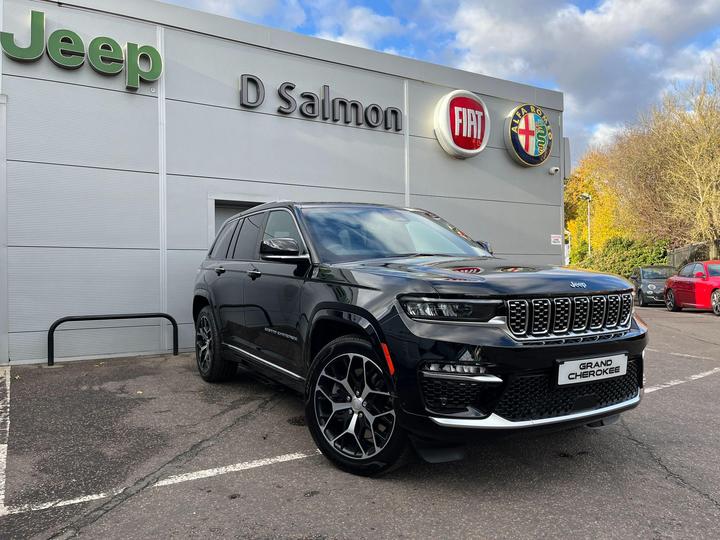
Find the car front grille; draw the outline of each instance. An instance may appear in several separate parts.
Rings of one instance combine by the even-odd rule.
[[[506,300],[508,329],[516,339],[546,339],[550,337],[559,337],[595,334],[615,331],[629,328],[633,303],[631,293],[617,293],[583,296]]]
[[[557,369],[506,377],[506,384],[499,385],[460,380],[421,377],[421,386],[425,407],[432,412],[451,415],[471,413],[488,415],[492,412],[510,421],[534,420],[568,415],[578,411],[602,408],[627,401],[638,395],[640,384],[640,366],[637,360],[630,358],[628,362],[626,375],[597,381],[564,386],[557,385]]]
[[[510,421],[533,420],[567,415],[580,410],[602,408],[627,401],[637,396],[639,389],[639,370],[636,360],[629,359],[626,375],[598,381],[566,386],[557,386],[553,378],[556,374],[547,373],[516,376],[511,380],[495,408],[494,413]]]

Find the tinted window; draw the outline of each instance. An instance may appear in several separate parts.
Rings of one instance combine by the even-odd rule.
[[[683,269],[679,272],[679,276],[684,277],[690,277],[692,274],[692,269],[694,268],[694,264],[689,264],[682,268]]]
[[[238,260],[255,260],[258,235],[264,214],[257,214],[244,219],[237,238],[232,258]]]
[[[708,264],[708,268],[709,276],[714,277],[720,277],[720,264]]]
[[[209,258],[214,259],[222,259],[226,258],[227,252],[237,223],[237,219],[233,221],[229,222],[223,227],[219,233],[209,254]]]
[[[304,243],[292,217],[289,212],[283,211],[274,211],[269,214],[263,237],[263,240],[275,238],[291,238],[295,240],[300,248],[300,254],[304,253]]]
[[[423,215],[406,210],[386,207],[360,206],[308,207],[301,210],[315,246],[319,252],[322,260],[332,263],[366,259],[408,256],[423,254],[458,256],[473,256],[490,257],[489,253],[469,238]]]

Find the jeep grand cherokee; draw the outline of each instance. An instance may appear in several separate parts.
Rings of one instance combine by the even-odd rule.
[[[455,444],[481,432],[604,424],[640,403],[646,329],[633,315],[632,285],[619,277],[563,268],[516,265],[495,257],[467,236],[417,212],[383,205],[279,202],[259,206],[231,218],[224,224],[200,269],[195,286],[193,305],[198,371],[207,382],[222,381],[233,374],[238,363],[304,392],[306,423],[321,452],[342,469],[359,474],[376,474],[393,466],[409,442]]]

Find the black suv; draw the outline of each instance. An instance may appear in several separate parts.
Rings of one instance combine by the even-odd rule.
[[[258,206],[226,221],[198,273],[193,300],[198,371],[211,383],[232,376],[238,363],[304,392],[306,422],[320,451],[341,468],[359,474],[374,474],[393,466],[411,441],[428,457],[442,445],[456,445],[479,433],[587,424],[595,427],[616,420],[618,413],[635,407],[641,399],[646,328],[633,317],[632,284],[616,276],[558,268],[514,265],[495,257],[462,232],[414,210],[372,204],[279,202]]]

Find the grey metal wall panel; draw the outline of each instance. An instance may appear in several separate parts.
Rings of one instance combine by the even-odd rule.
[[[157,250],[34,248],[10,247],[9,252],[9,290],[10,332],[21,331],[46,331],[53,321],[64,316],[103,313],[118,313],[154,311],[159,310],[159,255]],[[83,326],[98,326],[91,322]]]
[[[399,135],[318,122],[179,102],[167,101],[167,173],[174,174],[293,183],[298,185],[335,187],[394,192],[403,192],[404,138]]]
[[[8,131],[13,134],[8,139],[8,160],[19,160],[155,172],[158,168],[158,118],[156,98],[52,82],[8,76],[3,76],[3,90],[9,97],[7,112]]]
[[[157,175],[153,174],[18,162],[10,162],[7,167],[8,187],[8,230],[9,244],[17,246],[33,246],[158,248],[159,239]]]
[[[166,64],[166,90],[168,98],[223,106],[233,108],[240,108],[239,82],[241,74],[248,73],[258,76],[264,82],[266,93],[265,102],[257,110],[278,116],[277,108],[281,103],[276,90],[283,82],[290,81],[297,85],[292,93],[298,99],[301,92],[308,91],[320,95],[324,84],[329,84],[332,97],[342,97],[359,100],[366,105],[376,103],[384,107],[393,106],[403,108],[403,81],[399,78],[304,57],[286,54],[183,31],[167,30],[165,34]]]
[[[404,194],[364,191],[326,187],[311,187],[285,184],[180,176],[172,175],[168,177],[168,203],[167,208],[168,230],[168,249],[208,249],[208,197],[213,196],[219,199],[259,202],[268,202],[278,200],[319,201],[375,202],[402,206],[404,199]]]
[[[464,160],[455,159],[444,152],[435,139],[410,137],[410,193],[441,196],[463,197],[501,201],[528,202],[558,206],[562,204],[562,174],[549,175],[549,167],[561,165],[559,158],[550,157],[542,167],[530,168],[521,167],[511,159],[506,150],[486,147],[478,156]]]
[[[408,86],[408,93],[409,131],[411,135],[424,137],[435,140],[433,128],[435,105],[444,95],[457,88],[411,81]],[[481,88],[471,87],[466,87],[462,89],[480,93],[481,97],[488,108],[491,118],[490,138],[487,147],[502,149],[506,148],[504,140],[504,125],[505,119],[513,109],[524,102],[506,98],[500,98],[482,94]],[[543,109],[550,120],[554,140],[551,152],[551,156],[560,156],[562,145],[562,127],[560,119],[561,111],[549,108]],[[540,167],[547,169],[550,165],[546,163]],[[472,159],[481,159],[482,154]]]
[[[168,271],[167,283],[168,291],[168,312],[180,323],[192,323],[192,299],[195,279],[197,275],[197,270],[206,256],[206,250],[171,250],[168,253],[167,267]]]
[[[111,15],[62,7],[52,3],[23,0],[5,0],[3,30],[14,33],[18,42],[26,44],[30,34],[30,10],[39,10],[45,13],[46,38],[57,29],[68,29],[77,33],[82,39],[86,49],[93,38],[100,36],[111,37],[124,47],[127,42],[156,46],[156,27],[152,24]],[[3,64],[3,73],[13,75],[58,81],[78,85],[85,85],[126,92],[125,71],[115,76],[103,76],[96,73],[86,60],[83,66],[74,70],[69,70],[56,66],[46,56],[36,62],[21,63],[12,61],[5,58]],[[148,84],[144,83],[135,93],[155,95],[157,83]]]
[[[558,264],[562,262],[561,246],[553,246],[550,242],[550,234],[561,234],[557,207],[528,204],[503,203],[444,197],[431,197],[419,195],[411,195],[411,205],[435,212],[463,230],[472,237],[488,241],[499,256],[513,256],[522,261],[524,255],[541,255],[540,259],[547,257],[546,261]]]
[[[131,327],[59,330],[56,332],[55,347],[56,359],[64,357],[71,358],[100,355],[109,355],[116,356],[146,352],[154,352],[160,350],[160,333],[157,325],[140,325]],[[47,332],[24,332],[22,333],[11,333],[9,337],[11,362],[21,360],[41,360],[47,358]]]

